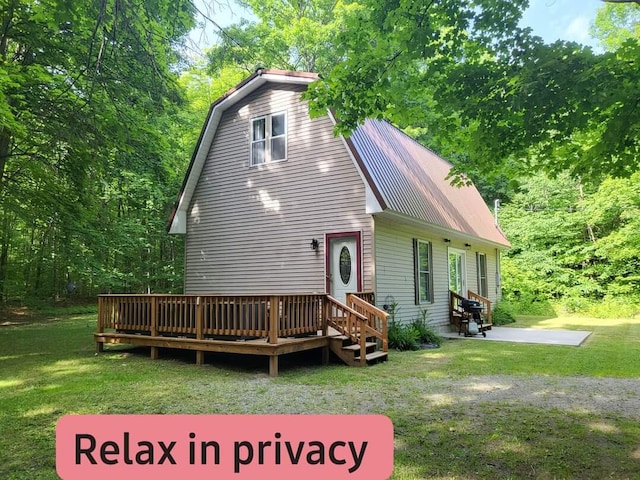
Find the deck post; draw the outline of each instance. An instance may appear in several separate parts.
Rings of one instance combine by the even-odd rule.
[[[277,344],[278,340],[279,328],[280,304],[280,300],[278,296],[271,296],[270,299],[269,331],[269,344]],[[277,358],[276,360],[276,372],[277,370]]]
[[[327,300],[326,294],[321,299],[321,324],[322,336],[326,337],[328,334],[328,319],[329,303]],[[327,353],[328,356],[328,350]]]
[[[105,302],[103,297],[98,297],[98,318],[97,333],[104,333],[104,328]],[[104,343],[96,341],[96,353],[100,353],[104,351]]]
[[[203,339],[203,316],[201,296],[196,298],[196,337],[199,341]],[[200,350],[196,350],[196,364],[201,366],[204,362],[204,351]]]
[[[150,316],[151,316],[150,323],[150,335],[153,337],[157,336],[157,327],[158,301],[158,297],[154,295],[151,297],[151,301]],[[156,360],[158,357],[158,347],[152,346],[150,352],[150,356],[152,360]]]
[[[269,357],[269,373],[270,377],[277,377],[278,373],[278,357],[277,355],[273,355]]]

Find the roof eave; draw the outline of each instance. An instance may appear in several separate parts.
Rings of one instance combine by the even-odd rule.
[[[500,228],[496,225],[496,231],[503,237],[504,241],[499,241],[482,237],[464,232],[452,229],[439,225],[430,223],[425,221],[394,210],[386,209],[380,216],[399,223],[413,226],[422,229],[428,230],[443,236],[445,238],[454,237],[462,241],[476,242],[479,241],[500,249],[508,249],[512,246]]]

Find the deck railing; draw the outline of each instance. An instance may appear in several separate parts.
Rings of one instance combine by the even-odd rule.
[[[111,329],[122,332],[146,333],[152,336],[161,335],[187,336],[199,339],[217,337],[268,337],[271,343],[276,343],[278,337],[312,334],[322,330],[326,333],[326,323],[322,314],[325,302],[325,294],[311,294],[307,295],[258,295],[248,296],[226,295],[100,295],[99,300],[98,333]]]
[[[367,318],[363,315],[332,297],[327,294],[326,312],[325,314],[328,320],[328,324],[342,334],[348,337],[354,344],[358,344],[360,348],[360,353],[359,358],[362,365],[366,364],[366,336],[361,334],[365,331],[367,323]]]

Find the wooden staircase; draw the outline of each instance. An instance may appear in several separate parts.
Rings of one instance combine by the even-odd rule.
[[[330,336],[330,350],[347,365],[354,366],[364,366],[387,360],[388,356],[387,313],[364,300],[355,294],[347,294],[346,304],[342,304],[332,297],[329,297],[327,316],[329,327],[336,331],[336,335]]]

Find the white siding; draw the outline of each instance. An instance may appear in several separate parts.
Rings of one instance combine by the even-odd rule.
[[[259,89],[224,113],[214,139],[187,214],[185,293],[292,293],[325,291],[324,234],[360,230],[363,242],[364,289],[372,289],[372,219],[365,211],[365,187],[341,140],[332,135],[333,124],[327,116],[310,120],[306,103],[299,100],[302,87],[270,84]],[[283,111],[287,112],[288,160],[256,167],[250,167],[250,120],[258,116]],[[321,243],[317,252],[311,251],[310,244],[313,237]]]
[[[489,246],[477,246],[465,247],[465,240],[457,240],[451,237],[451,243],[445,243],[443,234],[398,223],[377,216],[375,220],[375,248],[377,304],[381,308],[393,298],[399,307],[396,319],[407,323],[420,316],[420,310],[427,309],[430,324],[445,329],[449,324],[448,250],[451,247],[466,250],[467,287],[473,291],[477,291],[476,252],[487,253],[487,260],[489,297],[494,302],[496,298],[495,270],[496,266],[496,249]],[[415,283],[413,245],[413,238],[431,242],[432,248],[433,304],[415,305]]]

